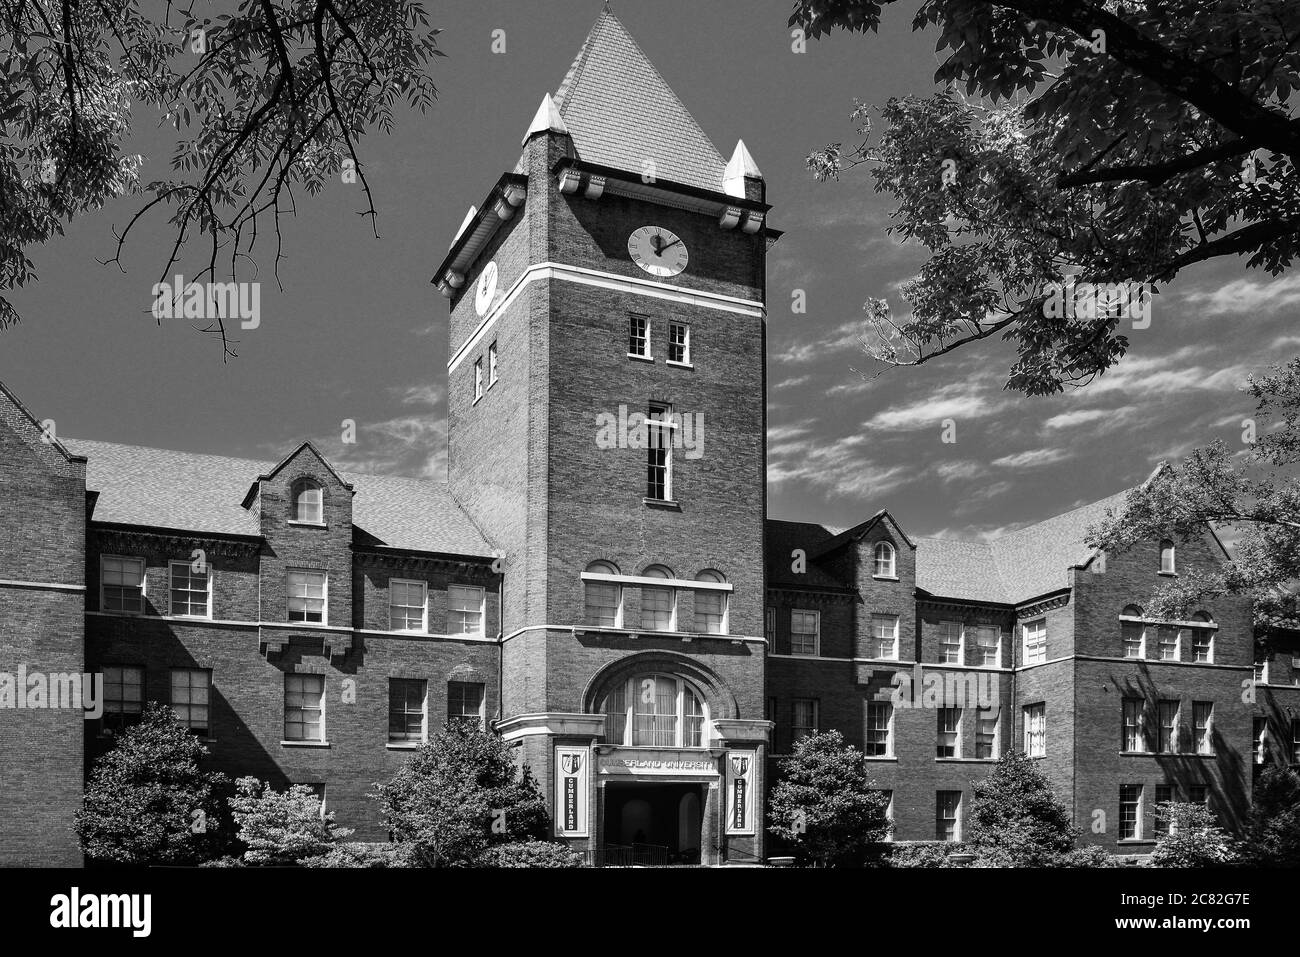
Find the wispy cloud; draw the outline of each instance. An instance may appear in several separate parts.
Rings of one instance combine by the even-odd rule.
[[[862,499],[867,503],[878,502],[879,497],[903,484],[914,472],[906,465],[877,466],[874,461],[865,436],[858,435],[839,439],[825,439],[814,436],[794,438],[776,445],[769,441],[768,481],[774,487],[789,484],[802,489],[815,487],[832,496],[849,496]]]
[[[1044,431],[1051,431],[1104,422],[1113,423],[1125,419],[1139,411],[1137,406],[1130,405],[1111,409],[1083,409],[1062,413],[1050,417],[1042,423]]]
[[[366,473],[401,475],[438,481],[446,481],[446,449],[447,427],[445,412],[445,391],[442,387],[425,385],[399,390],[399,404],[410,412],[375,422],[356,421],[356,443],[344,444],[335,437],[322,439],[323,453],[342,470]]]
[[[827,351],[844,349],[848,347],[858,345],[865,331],[864,322],[860,320],[843,323],[821,339],[796,342],[771,356],[773,363],[803,363],[822,358]]]
[[[993,398],[979,388],[966,383],[957,383],[938,389],[928,397],[880,411],[863,423],[865,428],[875,430],[912,430],[941,424],[947,417],[956,420],[977,418],[988,415],[1006,406],[1007,400]]]
[[[1300,276],[1293,275],[1274,280],[1257,279],[1248,277],[1233,280],[1213,289],[1203,287],[1191,290],[1184,294],[1185,298],[1209,315],[1261,313],[1300,303]]]
[[[993,460],[992,465],[999,467],[1020,469],[1038,467],[1058,462],[1070,457],[1070,451],[1059,448],[1039,448],[1001,457]]]

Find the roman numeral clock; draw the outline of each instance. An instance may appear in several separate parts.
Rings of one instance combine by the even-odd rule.
[[[682,239],[663,227],[647,225],[632,231],[628,241],[629,255],[640,268],[651,275],[662,278],[679,275],[689,264],[689,253]]]

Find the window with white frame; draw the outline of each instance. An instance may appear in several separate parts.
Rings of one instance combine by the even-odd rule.
[[[497,344],[495,341],[489,345],[488,352],[488,388],[491,388],[498,380],[498,355]]]
[[[865,754],[872,757],[893,757],[893,705],[889,702],[868,701],[867,706],[867,728]]]
[[[1175,546],[1173,540],[1165,539],[1160,542],[1160,572],[1163,574],[1176,574]]]
[[[991,759],[998,757],[999,724],[1000,711],[997,707],[993,708],[980,709],[975,713],[977,718],[975,744],[975,758]]]
[[[962,622],[953,621],[940,621],[939,626],[939,661],[948,664],[963,664],[963,643],[964,635]]]
[[[793,609],[791,613],[791,655],[814,656],[819,655],[820,611]]]
[[[1212,663],[1214,659],[1213,649],[1215,630],[1208,628],[1195,628],[1190,630],[1192,635],[1192,661],[1197,662]]]
[[[873,576],[879,578],[896,578],[896,554],[894,546],[890,542],[881,541],[876,544],[874,551],[874,567]]]
[[[1030,665],[1045,662],[1047,658],[1047,624],[1045,619],[1040,619],[1022,624],[1023,654],[1024,665]]]
[[[209,566],[204,562],[169,562],[169,615],[183,617],[209,618],[211,614],[210,609],[210,580]],[[196,565],[203,570],[195,571]]]
[[[1121,624],[1121,633],[1124,657],[1132,659],[1144,659],[1146,655],[1145,641],[1146,633],[1146,625],[1139,621],[1123,620]],[[1124,608],[1121,614],[1124,618],[1141,618],[1143,613],[1141,608],[1133,604]]]
[[[427,681],[423,679],[389,678],[389,719],[388,742],[396,744],[424,742],[427,738]]]
[[[1206,755],[1214,754],[1213,737],[1213,702],[1193,702],[1194,737],[1197,754]]]
[[[475,360],[473,369],[474,375],[474,401],[477,402],[483,397],[484,391],[484,367],[483,360],[481,357]]]
[[[1122,749],[1126,752],[1146,752],[1144,722],[1144,703],[1142,699],[1126,698],[1122,701],[1123,717],[1123,732]]]
[[[1268,723],[1266,718],[1256,717],[1252,722],[1253,757],[1255,765],[1262,765],[1266,762],[1267,752]]]
[[[1120,840],[1137,840],[1142,838],[1142,806],[1143,786],[1139,784],[1121,785],[1120,794],[1119,819],[1120,823],[1119,834]]]
[[[629,321],[629,340],[628,355],[644,358],[650,358],[650,324],[647,317],[636,315],[631,315]]]
[[[170,706],[179,724],[201,737],[207,737],[210,732],[210,701],[211,671],[204,669],[172,669],[171,674],[171,690]]]
[[[390,615],[390,630],[422,633],[427,631],[426,609],[427,605],[427,584],[422,581],[391,579],[389,583]]]
[[[1167,805],[1173,801],[1173,788],[1168,785],[1156,785],[1154,791],[1153,814],[1153,836],[1158,838],[1167,835],[1170,831],[1170,824]]]
[[[303,479],[295,483],[292,490],[292,521],[300,523],[323,525],[323,491],[321,486],[313,480]]]
[[[961,758],[960,728],[961,724],[962,708],[939,708],[937,714],[937,739],[936,756],[940,758]]]
[[[1158,644],[1159,660],[1181,661],[1181,640],[1182,630],[1173,626],[1160,625],[1158,629]]]
[[[980,625],[975,628],[976,640],[976,663],[982,667],[1000,667],[1001,655],[1001,629],[995,625]]]
[[[806,736],[817,733],[819,729],[819,700],[814,698],[793,698],[792,703],[792,743],[797,741]]]
[[[146,565],[143,559],[112,556],[105,555],[100,558],[101,578],[100,611],[133,614],[142,614]]]
[[[1024,720],[1024,749],[1027,756],[1032,757],[1043,757],[1046,753],[1046,723],[1045,702],[1026,706],[1023,710]]]
[[[596,626],[617,628],[622,627],[622,586],[618,582],[586,580],[584,584],[584,619],[587,624]],[[585,571],[592,574],[617,575],[617,568],[608,562],[598,561],[590,564]]]
[[[641,627],[646,630],[661,631],[676,631],[676,591],[673,587],[644,585],[641,588]],[[663,566],[652,565],[642,573],[642,577],[665,579],[673,578],[672,572]]]
[[[1254,664],[1253,678],[1256,684],[1269,684],[1269,657],[1265,656],[1258,660]]]
[[[143,687],[144,675],[143,668],[136,666],[104,666],[102,670],[104,685],[102,727],[105,732],[118,731],[139,720],[143,711]]]
[[[647,471],[647,485],[646,498],[657,501],[672,501],[672,447],[674,423],[671,404],[652,402],[649,406],[646,423]]]
[[[325,624],[326,620],[326,597],[327,577],[324,571],[298,570],[289,570],[287,574],[288,621]]]
[[[450,681],[447,685],[447,714],[448,722],[467,722],[481,729],[485,727],[485,684],[478,682]]]
[[[937,840],[948,842],[961,840],[961,791],[937,791],[936,796],[936,830],[935,835]]]
[[[325,741],[324,708],[325,679],[323,675],[311,674],[285,674],[284,736],[286,741],[304,741],[321,742]]]
[[[899,620],[898,616],[892,615],[872,614],[871,619],[871,626],[875,657],[890,660],[897,660],[899,656],[898,640]]]
[[[686,323],[676,322],[669,322],[668,361],[675,364],[690,365],[690,329]]]
[[[695,589],[695,601],[696,629],[708,634],[727,634],[727,613],[728,609],[727,592],[720,589]],[[713,570],[703,570],[697,577],[699,581],[723,584],[725,580],[721,573]]]
[[[1178,753],[1178,735],[1180,704],[1178,700],[1167,699],[1158,701],[1158,735],[1157,752],[1162,753]]]
[[[453,635],[482,637],[484,633],[484,620],[485,588],[481,586],[470,586],[449,584],[447,592],[448,608],[448,633]]]
[[[672,748],[697,748],[703,746],[708,712],[703,696],[692,684],[676,676],[663,674],[640,674],[620,683],[607,694],[599,709],[606,717],[606,743],[622,746]]]

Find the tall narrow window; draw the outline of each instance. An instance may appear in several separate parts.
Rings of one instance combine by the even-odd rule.
[[[104,698],[102,727],[105,732],[118,731],[139,720],[143,710],[143,669],[135,666],[105,666],[102,670],[104,678]]]
[[[818,730],[819,710],[819,703],[817,699],[809,698],[794,698],[792,702],[792,742],[796,742],[807,735],[816,734]]]
[[[323,675],[311,674],[285,674],[284,679],[284,733],[286,741],[307,741],[324,742],[324,699],[325,679]]]
[[[637,690],[634,709],[633,743],[656,747],[673,747],[677,743],[678,713],[677,693],[679,684],[669,676],[645,677]]]
[[[1193,703],[1194,734],[1197,754],[1209,755],[1214,753],[1213,740],[1213,702],[1198,701]]]
[[[963,627],[961,622],[947,621],[940,621],[939,626],[939,661],[948,664],[963,664]]]
[[[321,486],[312,480],[304,479],[295,483],[292,490],[293,521],[302,523],[315,524],[323,524],[323,492]]]
[[[1262,656],[1254,664],[1254,668],[1253,677],[1256,684],[1269,684],[1269,656]]]
[[[1160,542],[1160,572],[1163,574],[1175,574],[1176,569],[1175,546],[1173,540],[1165,539]]]
[[[791,655],[815,656],[819,654],[820,611],[794,609],[791,613]]]
[[[615,628],[622,627],[622,587],[618,582],[608,581],[586,580],[584,584],[585,622],[590,625]],[[616,575],[618,570],[608,562],[594,562],[587,567],[586,571],[591,574]]]
[[[1169,833],[1169,818],[1167,805],[1173,801],[1173,788],[1168,785],[1155,785],[1153,808],[1154,825],[1153,832],[1155,837],[1159,838]]]
[[[871,624],[875,656],[882,659],[898,660],[898,633],[899,621],[898,616],[872,614],[871,619]]]
[[[326,573],[318,571],[292,570],[287,572],[288,620],[309,623],[326,623]]]
[[[708,710],[704,698],[692,685],[674,676],[659,674],[640,674],[612,688],[601,703],[600,710],[606,715],[606,743],[625,746],[699,748],[705,744]]]
[[[484,371],[483,360],[480,356],[474,363],[474,402],[480,401],[484,393]]]
[[[1122,620],[1121,625],[1121,633],[1124,657],[1132,659],[1144,659],[1146,654],[1145,645],[1146,629],[1145,624],[1139,621],[1132,621]],[[1120,614],[1126,618],[1131,617],[1138,618],[1142,617],[1142,609],[1136,606],[1128,606]]]
[[[671,405],[663,403],[650,403],[646,425],[647,463],[647,499],[659,501],[672,501],[672,446],[674,423]]]
[[[1180,646],[1181,630],[1172,626],[1161,625],[1158,629],[1158,636],[1159,656],[1160,660],[1171,660],[1176,661],[1180,660]]]
[[[1192,661],[1197,662],[1213,663],[1214,658],[1213,650],[1215,633],[1212,628],[1191,628],[1192,644]],[[1200,621],[1209,621],[1209,615],[1203,612],[1198,612],[1196,618]]]
[[[1266,763],[1267,753],[1267,718],[1255,717],[1252,722],[1253,756],[1255,765],[1262,765]]]
[[[727,634],[727,594],[724,590],[704,589],[696,589],[695,597],[696,626],[698,630],[708,634]],[[725,578],[719,573],[710,569],[699,572],[698,579],[705,582],[723,583]]]
[[[938,712],[937,731],[937,743],[936,756],[942,758],[961,758],[960,731],[962,708],[940,708]]]
[[[938,791],[936,795],[936,839],[940,841],[956,841],[960,839],[960,833],[961,791]]]
[[[1024,706],[1024,749],[1027,756],[1032,757],[1043,757],[1046,753],[1046,728],[1045,703]]]
[[[629,340],[628,355],[643,358],[650,358],[650,330],[649,321],[645,316],[631,315],[629,322]]]
[[[641,589],[641,627],[646,630],[661,631],[676,631],[676,590],[670,587],[643,585]],[[669,579],[673,577],[671,571],[663,566],[652,565],[642,573],[642,577],[661,579]]]
[[[427,682],[422,679],[389,678],[389,723],[388,742],[393,743],[418,743],[426,740],[427,720]]]
[[[1027,623],[1022,626],[1023,638],[1023,652],[1024,664],[1029,665],[1045,662],[1047,657],[1047,627],[1045,618]]]
[[[892,731],[893,705],[888,702],[873,702],[868,702],[866,746],[865,750],[866,756],[879,757],[890,757],[893,753]]]
[[[1001,632],[997,625],[981,625],[976,628],[977,656],[977,664],[983,667],[1000,668]]]
[[[209,733],[211,671],[201,669],[173,669],[171,673],[171,707],[179,724],[201,737],[207,737]]]
[[[1143,785],[1121,785],[1120,792],[1120,832],[1119,836],[1121,840],[1136,840],[1142,837],[1142,803]]]
[[[1001,712],[996,708],[989,708],[977,710],[977,720],[975,746],[975,757],[989,759],[998,757],[999,717]]]
[[[688,324],[677,322],[669,322],[668,361],[675,364],[690,365],[690,332]]]
[[[1122,703],[1123,713],[1123,739],[1122,744],[1124,752],[1142,752],[1146,751],[1143,723],[1143,699],[1125,698]]]
[[[489,345],[488,354],[488,387],[493,386],[498,380],[498,357],[497,344],[495,341]]]
[[[891,543],[882,541],[876,544],[874,551],[874,577],[885,578],[896,578],[896,555],[894,547]]]
[[[1159,700],[1158,705],[1159,734],[1158,736],[1158,753],[1178,753],[1178,733],[1180,705],[1179,700]]]
[[[454,635],[483,637],[484,633],[484,619],[485,589],[480,586],[467,586],[450,584],[448,588],[448,633]]]
[[[452,681],[447,684],[447,697],[448,703],[447,716],[449,722],[464,721],[481,728],[485,727],[485,686],[481,683]]]
[[[210,617],[209,604],[209,593],[210,581],[209,566],[204,562],[195,563],[185,562],[171,562],[169,566],[170,577],[169,598],[169,611],[172,616],[206,618]],[[197,564],[201,571],[194,570]]]
[[[102,556],[100,560],[101,570],[101,611],[137,614],[142,613],[145,576],[145,564],[143,559]]]
[[[390,617],[390,631],[425,632],[427,628],[426,624],[427,588],[426,582],[394,579],[389,581]]]

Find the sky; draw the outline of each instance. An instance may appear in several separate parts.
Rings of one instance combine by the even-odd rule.
[[[911,535],[986,539],[1140,483],[1157,464],[1217,438],[1237,444],[1252,403],[1238,391],[1246,375],[1300,352],[1300,274],[1276,279],[1229,259],[1188,270],[1155,300],[1150,328],[1130,331],[1130,356],[1094,383],[1051,398],[1028,398],[1002,389],[1014,352],[997,338],[974,344],[919,368],[883,369],[858,346],[865,299],[884,296],[900,311],[899,285],[915,274],[925,255],[887,236],[889,200],[873,193],[864,170],[818,185],[803,166],[808,151],[834,141],[853,142],[852,103],[933,91],[935,32],[912,33],[910,9],[889,10],[878,36],[838,34],[792,50],[787,1],[614,0],[615,11],[726,158],[742,136],[766,178],[772,225],[786,232],[769,254],[769,515],[843,529],[887,507]],[[554,92],[601,8],[600,0],[457,0],[426,4],[446,56],[431,65],[440,96],[429,113],[403,112],[392,135],[375,134],[360,143],[379,213],[377,240],[362,217],[359,187],[338,183],[316,198],[299,197],[297,215],[283,221],[285,252],[276,289],[269,246],[259,256],[262,324],[238,334],[237,357],[223,362],[220,342],[183,319],[156,322],[147,311],[173,237],[163,217],[145,220],[124,252],[122,268],[110,265],[115,234],[142,202],[129,196],[69,225],[65,236],[30,252],[40,279],[9,296],[24,321],[0,334],[0,379],[62,436],[273,460],[309,437],[342,469],[444,478],[447,304],[429,281],[466,212],[517,159],[523,134],[544,93]],[[135,134],[149,156],[144,176],[162,176],[170,148],[142,115]],[[341,421],[356,421],[356,444],[341,445]],[[197,247],[179,270],[188,277],[203,268]],[[943,442],[944,419],[955,421],[955,442]],[[505,51],[491,52],[496,30],[505,30]],[[806,296],[806,313],[792,311],[796,289]]]

